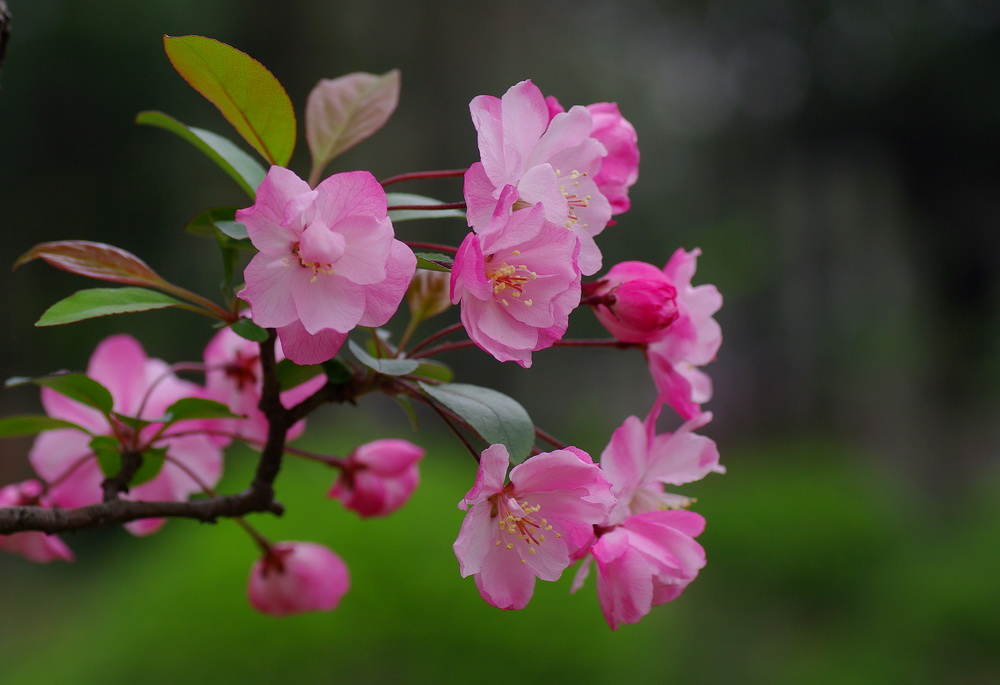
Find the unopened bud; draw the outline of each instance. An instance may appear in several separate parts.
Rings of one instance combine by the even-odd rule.
[[[406,298],[412,314],[415,319],[422,320],[429,318],[444,311],[451,306],[450,295],[450,274],[446,272],[418,269],[415,274],[406,293]]]

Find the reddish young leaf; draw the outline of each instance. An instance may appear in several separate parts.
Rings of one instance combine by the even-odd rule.
[[[38,258],[57,268],[79,275],[101,280],[136,286],[169,287],[168,283],[139,258],[125,250],[107,244],[85,241],[54,241],[36,245],[18,259],[14,264],[14,268]]]
[[[306,135],[313,161],[312,181],[316,181],[323,168],[335,157],[372,135],[386,123],[398,104],[400,88],[400,74],[396,69],[381,75],[360,72],[349,74],[333,80],[321,80],[309,95],[305,117]]]

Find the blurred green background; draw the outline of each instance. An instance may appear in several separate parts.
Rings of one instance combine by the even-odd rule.
[[[362,521],[323,498],[332,474],[309,464],[290,463],[278,484],[288,515],[253,519],[272,538],[320,540],[336,549],[352,568],[352,589],[336,612],[282,619],[260,616],[246,606],[244,582],[256,550],[234,525],[173,522],[153,538],[135,540],[119,529],[67,536],[78,562],[40,567],[11,556],[0,557],[0,682],[499,682],[511,679],[657,683],[983,683],[1000,681],[1000,392],[1000,140],[1000,6],[988,0],[642,0],[550,2],[158,0],[7,0],[15,21],[0,87],[0,263],[9,264],[38,241],[94,239],[131,249],[169,279],[209,294],[216,289],[218,258],[210,244],[181,232],[186,221],[207,207],[247,202],[234,184],[179,138],[131,123],[138,110],[161,109],[189,124],[231,135],[223,119],[173,72],[161,49],[161,35],[201,34],[224,40],[260,60],[283,82],[300,114],[314,82],[353,71],[403,70],[401,107],[382,133],[337,160],[330,171],[367,167],[379,178],[412,170],[465,167],[478,156],[467,102],[529,78],[566,105],[616,100],[638,131],[643,160],[631,210],[600,237],[607,263],[630,258],[662,264],[678,246],[704,250],[695,283],[715,283],[723,294],[723,348],[712,366],[715,421],[703,431],[718,441],[728,473],[682,489],[707,518],[708,566],[679,600],[612,634],[601,619],[592,584],[570,597],[568,580],[539,586],[528,609],[504,613],[482,603],[470,579],[461,579],[450,547],[462,519],[455,505],[471,484],[474,463],[427,418],[415,437],[397,407],[377,400],[316,415],[305,446],[334,454],[384,434],[411,438],[428,448],[421,487],[407,509],[385,521]],[[625,416],[645,413],[654,393],[638,353],[540,352],[530,372],[470,352],[449,358],[465,381],[495,384],[521,400],[541,426],[597,455]],[[5,377],[83,368],[96,342],[114,331],[132,331],[152,355],[175,361],[198,358],[209,334],[202,321],[182,312],[129,315],[43,330],[31,326],[48,304],[90,283],[38,263],[0,271],[0,373]],[[0,484],[26,478],[28,440],[0,442]],[[0,391],[0,413],[37,411],[35,392]],[[242,488],[253,455],[236,451],[227,463],[227,488]],[[399,230],[458,242],[462,225],[444,223]],[[461,186],[452,180],[405,188],[458,201]],[[584,310],[573,317],[571,335],[601,335]],[[292,165],[304,175],[308,162],[302,140]]]

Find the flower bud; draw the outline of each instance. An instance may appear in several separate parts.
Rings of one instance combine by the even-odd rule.
[[[663,337],[667,329],[678,317],[675,288],[660,269],[650,264],[635,261],[620,263],[614,266],[605,277],[590,287],[585,301],[591,304],[598,319],[613,336],[622,342],[643,343],[653,342]]]
[[[348,458],[343,466],[341,475],[328,492],[329,497],[340,500],[343,505],[364,517],[388,515],[404,505],[419,483],[419,473],[417,463],[425,454],[423,449],[405,440],[399,439],[381,439],[357,447]]]
[[[260,612],[275,615],[287,615],[311,611],[328,611],[336,608],[341,598],[349,590],[349,573],[346,565],[340,557],[326,547],[315,543],[290,541],[274,544],[267,553],[253,565],[249,578],[248,595],[251,605]]]
[[[8,535],[0,535],[0,550],[19,554],[32,561],[39,563],[46,563],[57,560],[73,561],[74,557],[71,551],[59,537],[38,531],[27,531]],[[7,507],[33,505],[51,506],[41,495],[42,491],[41,483],[36,480],[29,480],[21,483],[13,484],[0,488],[0,507]]]
[[[451,306],[450,293],[450,273],[446,272],[418,269],[412,280],[406,293],[406,299],[414,319],[421,321],[443,312]]]

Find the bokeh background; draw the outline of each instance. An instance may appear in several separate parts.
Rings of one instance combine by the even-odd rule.
[[[78,561],[40,567],[7,555],[0,559],[0,683],[301,682],[528,682],[981,683],[1000,681],[1000,237],[1000,5],[990,0],[550,0],[546,2],[169,0],[9,0],[14,29],[0,80],[0,264],[8,265],[38,241],[89,238],[136,252],[167,278],[201,292],[215,293],[219,262],[212,244],[181,230],[203,208],[247,202],[238,187],[180,139],[132,123],[138,110],[161,109],[187,123],[231,135],[220,115],[173,72],[159,43],[162,35],[203,34],[238,47],[264,63],[285,85],[299,113],[314,82],[353,71],[403,70],[401,107],[382,133],[337,160],[330,171],[367,167],[379,178],[414,170],[463,167],[478,156],[467,101],[529,78],[566,105],[615,100],[638,131],[643,161],[631,211],[600,237],[607,263],[630,258],[662,264],[677,247],[703,249],[695,283],[715,283],[723,294],[723,349],[708,370],[715,382],[714,422],[703,431],[717,441],[729,472],[683,489],[707,518],[708,567],[680,599],[614,634],[606,630],[591,586],[570,597],[567,582],[540,585],[525,611],[502,613],[482,603],[470,579],[460,579],[450,547],[462,519],[455,504],[471,484],[474,464],[428,417],[416,437],[396,407],[378,400],[318,414],[304,446],[333,454],[387,433],[427,446],[423,486],[405,510],[385,521],[360,521],[323,498],[332,474],[307,464],[290,464],[278,485],[288,516],[254,521],[275,539],[317,539],[335,548],[352,568],[353,588],[335,613],[278,619],[257,615],[246,605],[243,586],[255,549],[234,525],[173,522],[153,538],[138,540],[117,529],[67,536]],[[530,373],[471,352],[450,358],[464,380],[497,384],[522,402],[540,425],[597,455],[625,416],[645,413],[654,393],[638,352],[540,352]],[[152,355],[173,361],[199,359],[210,331],[192,315],[173,311],[96,320],[54,330],[31,327],[48,304],[92,283],[38,263],[0,271],[0,374],[5,377],[84,368],[95,343],[112,332],[132,331]],[[0,442],[0,483],[27,477],[27,439]],[[23,388],[0,391],[2,413],[38,411],[37,393]],[[253,455],[235,450],[227,467],[226,486],[240,489]],[[451,201],[460,199],[460,185],[453,181],[406,187]],[[415,227],[413,234],[460,241],[461,224]],[[601,335],[583,310],[574,316],[573,335]],[[304,140],[292,166],[307,171]]]

